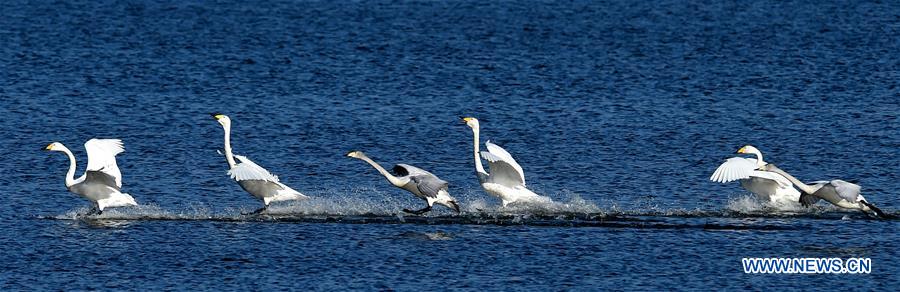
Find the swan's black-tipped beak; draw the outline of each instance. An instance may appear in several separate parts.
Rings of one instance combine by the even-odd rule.
[[[360,151],[354,150],[350,150],[352,151],[349,151],[344,155],[348,157],[353,157],[353,154],[358,152]]]
[[[44,151],[48,151],[52,150],[52,144],[48,144],[48,145],[42,148],[40,149]]]
[[[215,119],[217,120],[222,118],[223,116],[224,118],[224,114],[218,113],[211,113],[210,116],[211,116]]]

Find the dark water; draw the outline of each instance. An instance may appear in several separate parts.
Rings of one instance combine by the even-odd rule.
[[[744,144],[758,145],[770,161],[806,180],[840,178],[860,183],[867,199],[897,215],[900,147],[900,6],[891,1],[862,2],[779,1],[543,2],[508,3],[454,2],[292,2],[246,3],[103,1],[7,1],[0,9],[0,111],[2,174],[0,287],[4,290],[109,289],[360,289],[439,290],[761,289],[765,288],[895,290],[898,280],[898,223],[821,205],[814,209],[776,212],[750,198],[736,183],[723,185],[707,181],[717,164]],[[64,190],[65,156],[38,150],[53,140],[70,146],[84,168],[83,142],[93,137],[124,139],[127,151],[118,157],[125,188],[144,207],[113,210],[86,219],[87,202]],[[457,120],[461,114],[482,119],[482,137],[506,147],[523,165],[531,188],[561,203],[538,208],[503,209],[477,185],[471,158],[471,131]],[[227,177],[225,161],[214,151],[221,147],[221,129],[207,114],[216,111],[232,115],[235,149],[279,175],[285,183],[315,199],[274,206],[270,216],[252,217],[238,215],[261,206]],[[401,208],[418,208],[422,202],[392,187],[365,163],[342,156],[350,149],[363,150],[382,164],[408,163],[427,169],[449,181],[465,212],[458,217],[440,207],[424,218],[397,215]],[[742,272],[741,257],[872,257],[873,273],[866,275],[749,275]]]

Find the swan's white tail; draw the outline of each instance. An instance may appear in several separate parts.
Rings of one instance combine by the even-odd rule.
[[[97,205],[100,210],[109,207],[116,207],[137,206],[138,204],[130,194],[124,193],[119,193],[113,195],[109,198],[97,201]]]

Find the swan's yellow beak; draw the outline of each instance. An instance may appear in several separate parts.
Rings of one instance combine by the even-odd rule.
[[[746,146],[743,147],[738,150],[737,151],[738,154],[742,154],[746,152]]]
[[[469,117],[463,117],[461,118],[463,122],[467,123],[475,118]]]
[[[213,117],[217,120],[221,119],[225,117],[225,115],[221,114],[212,114]]]
[[[51,150],[53,149],[53,145],[52,143],[48,145],[42,150]]]

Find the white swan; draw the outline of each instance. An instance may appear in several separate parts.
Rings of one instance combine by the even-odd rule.
[[[93,214],[101,214],[104,209],[110,207],[136,206],[137,204],[132,196],[125,193],[121,193],[122,179],[120,171],[117,166],[115,156],[125,150],[120,139],[91,139],[84,144],[88,157],[88,163],[85,173],[75,180],[74,176],[76,169],[76,160],[72,152],[62,144],[58,142],[50,143],[44,150],[64,152],[70,160],[70,166],[65,178],[65,185],[69,191],[91,201],[94,205]]]
[[[233,154],[230,142],[231,119],[225,115],[216,113],[211,115],[222,125],[224,132],[224,154],[230,169],[228,173],[246,192],[263,201],[264,207],[252,212],[255,214],[266,210],[271,202],[306,199],[308,197],[280,182],[277,176],[273,175],[260,166],[243,156]],[[235,158],[241,162],[235,163]]]
[[[764,170],[766,163],[763,159],[762,153],[756,148],[747,144],[736,152],[739,154],[754,154],[757,158],[732,157],[728,159],[717,168],[710,178],[713,181],[723,183],[740,180],[741,186],[748,190],[762,200],[778,204],[784,206],[795,206],[799,203],[800,192],[795,189],[787,178],[779,174]]]
[[[779,168],[773,164],[769,164],[765,166],[766,170],[780,174],[786,178],[803,191],[799,200],[803,206],[807,207],[823,199],[836,206],[843,208],[860,210],[864,212],[872,211],[878,216],[884,218],[893,217],[886,214],[881,210],[866,200],[861,194],[861,186],[841,180],[821,181],[811,182],[811,185],[807,185]]]
[[[504,207],[512,203],[522,202],[541,203],[548,203],[553,201],[550,198],[536,194],[527,188],[525,184],[524,172],[521,167],[513,158],[509,153],[499,146],[487,141],[486,144],[488,151],[480,152],[480,140],[479,136],[480,128],[479,122],[476,118],[470,117],[461,118],[464,123],[472,129],[474,137],[474,155],[476,171],[477,176],[484,190],[490,194],[499,198]],[[486,172],[481,161],[482,157],[489,162],[490,173]]]
[[[393,169],[397,176],[391,174],[360,151],[349,151],[346,156],[363,160],[372,166],[388,180],[394,186],[405,190],[426,201],[427,206],[419,210],[414,210],[403,209],[404,212],[415,214],[421,214],[430,211],[435,203],[440,204],[452,209],[457,213],[460,213],[460,209],[454,198],[449,195],[447,182],[428,172],[410,165],[402,164],[395,165]]]

